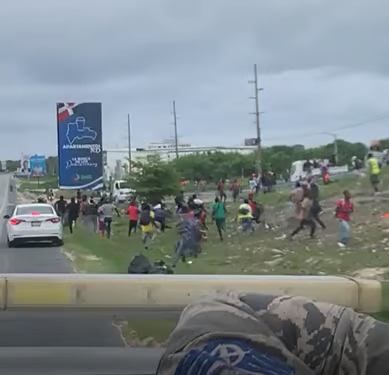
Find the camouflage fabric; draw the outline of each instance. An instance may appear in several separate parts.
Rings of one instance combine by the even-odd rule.
[[[269,374],[326,375],[341,374],[370,375],[389,374],[389,325],[362,314],[357,313],[352,309],[299,297],[253,294],[219,293],[213,296],[203,298],[185,308],[175,329],[171,335],[165,353],[161,359],[157,375],[218,375]]]

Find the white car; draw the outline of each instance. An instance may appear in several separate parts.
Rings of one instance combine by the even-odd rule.
[[[60,219],[52,205],[43,203],[32,204],[21,204],[16,206],[11,216],[6,214],[3,219],[8,219],[7,226],[7,239],[8,247],[14,247],[17,243],[36,242],[50,242],[59,246],[63,244],[62,235],[63,227]]]

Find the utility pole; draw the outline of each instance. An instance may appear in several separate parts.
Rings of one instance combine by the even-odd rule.
[[[334,157],[336,165],[338,164],[338,139],[337,134],[333,133],[325,132],[324,134],[331,136],[334,138]]]
[[[174,127],[175,143],[175,147],[176,159],[180,158],[179,157],[178,142],[177,124],[176,106],[175,101],[173,101],[173,109],[174,123]]]
[[[128,114],[128,152],[129,168],[128,170],[129,172],[130,175],[132,171],[132,160],[131,143],[131,129],[130,114]]]
[[[254,81],[249,81],[249,83],[254,84],[254,97],[249,98],[255,100],[255,111],[253,114],[255,115],[255,119],[257,135],[257,171],[258,175],[262,175],[262,161],[261,138],[260,118],[259,103],[259,91],[263,91],[263,88],[258,88],[258,81],[257,66],[258,65],[254,64]]]

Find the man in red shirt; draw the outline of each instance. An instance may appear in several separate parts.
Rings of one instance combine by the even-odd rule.
[[[223,179],[218,183],[217,188],[221,202],[226,202],[227,196],[224,190],[225,189],[224,185],[224,181]]]
[[[138,222],[139,210],[135,201],[132,201],[129,206],[127,210],[127,212],[129,216],[129,223],[128,236],[131,236],[132,231],[134,230],[135,234],[137,228]]]
[[[336,216],[339,222],[339,240],[338,245],[342,248],[346,247],[350,237],[350,225],[349,225],[351,213],[352,213],[354,209],[353,204],[351,200],[351,195],[349,191],[346,190],[343,192],[344,198],[338,201],[336,207]]]

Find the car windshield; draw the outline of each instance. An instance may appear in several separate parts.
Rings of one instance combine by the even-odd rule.
[[[120,183],[119,184],[119,188],[122,189],[131,189],[130,185],[126,182],[122,182]]]
[[[16,211],[16,215],[29,215],[33,213],[46,214],[53,214],[53,210],[52,207],[48,206],[24,206],[22,207],[18,207]]]

